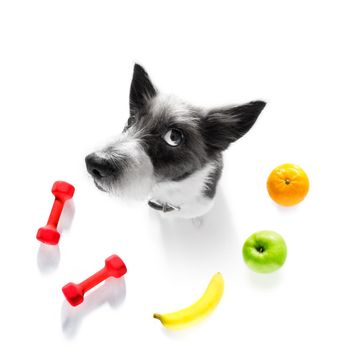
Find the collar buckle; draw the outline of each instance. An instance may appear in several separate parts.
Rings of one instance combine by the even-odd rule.
[[[175,206],[166,202],[163,202],[165,203],[155,200],[149,200],[148,203],[149,206],[154,209],[166,213],[174,210],[179,211],[181,207]]]

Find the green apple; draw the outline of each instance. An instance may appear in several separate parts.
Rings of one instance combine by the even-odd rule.
[[[284,240],[281,235],[273,231],[260,231],[251,235],[246,241],[242,250],[244,260],[246,263],[253,271],[261,273],[269,273],[277,270],[284,265],[287,255],[287,248]]]

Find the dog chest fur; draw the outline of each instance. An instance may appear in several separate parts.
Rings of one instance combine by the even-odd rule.
[[[171,204],[180,208],[180,210],[162,214],[168,217],[173,217],[192,218],[202,216],[211,208],[214,203],[213,199],[205,195],[206,190],[211,183],[211,174],[214,173],[218,165],[214,162],[205,165],[203,168],[181,181],[166,181],[157,183],[152,190],[150,195],[150,199]]]

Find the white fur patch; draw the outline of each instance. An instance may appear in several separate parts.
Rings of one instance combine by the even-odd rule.
[[[176,217],[189,218],[200,217],[210,210],[213,205],[213,200],[203,195],[206,184],[209,180],[210,175],[215,169],[216,165],[213,161],[187,178],[181,181],[166,181],[155,184],[150,195],[149,199],[157,200],[161,202],[166,202],[181,208],[179,211],[174,211],[166,213],[160,213],[165,217]]]
[[[108,147],[108,153],[109,158],[113,157],[117,162],[121,162],[125,161],[125,165],[123,168],[122,174],[112,186],[111,192],[126,198],[123,199],[138,199],[136,200],[146,199],[154,184],[154,170],[151,160],[144,150],[139,139],[135,138],[124,132],[113,144]]]
[[[151,101],[150,111],[154,116],[161,115],[165,110],[169,114],[171,114],[177,121],[187,123],[197,121],[195,118],[191,118],[191,114],[188,112],[193,108],[190,105],[175,96],[171,95],[163,94],[157,94]]]

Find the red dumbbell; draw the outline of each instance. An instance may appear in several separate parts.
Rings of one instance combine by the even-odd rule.
[[[73,197],[75,189],[72,185],[66,182],[62,181],[57,181],[53,184],[52,191],[55,197],[55,200],[46,226],[43,227],[38,230],[36,238],[40,241],[47,244],[54,245],[58,244],[60,238],[60,234],[57,230],[57,225],[60,218],[65,201],[70,199]]]
[[[65,285],[62,289],[62,291],[67,300],[72,306],[76,306],[83,302],[85,292],[86,292],[108,278],[111,277],[119,278],[124,275],[128,271],[124,263],[118,255],[112,255],[105,260],[105,267],[79,284],[76,284],[71,282]]]

